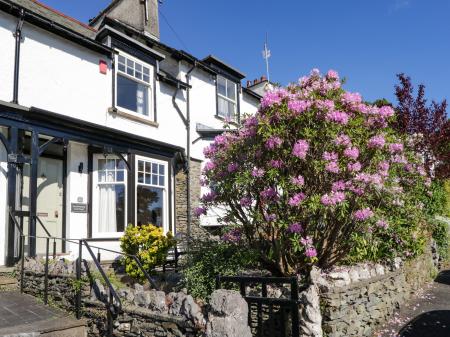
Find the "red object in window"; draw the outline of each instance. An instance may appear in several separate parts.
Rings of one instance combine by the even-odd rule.
[[[99,63],[99,69],[101,74],[107,74],[108,67],[106,61],[102,60],[100,60]]]

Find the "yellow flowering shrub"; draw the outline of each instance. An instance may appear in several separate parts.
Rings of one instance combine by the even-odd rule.
[[[154,268],[155,266],[160,265],[165,261],[168,251],[175,244],[175,240],[170,232],[165,235],[162,228],[149,224],[147,225],[137,226],[129,225],[120,241],[121,241],[121,248],[124,253],[137,256],[146,271],[150,273]],[[143,279],[144,275],[135,262],[131,257],[126,257],[124,260],[126,272],[129,276],[138,279]]]

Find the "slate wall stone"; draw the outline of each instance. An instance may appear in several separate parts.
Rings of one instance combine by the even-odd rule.
[[[205,238],[209,233],[199,225],[199,220],[195,215],[195,209],[200,205],[201,189],[200,181],[201,173],[201,162],[196,160],[191,159],[190,166],[191,175],[190,178],[191,202],[192,221],[191,224],[191,238]],[[187,182],[186,173],[180,170],[175,177],[175,209],[176,231],[177,236],[182,238],[186,236],[187,230]]]
[[[328,337],[339,337],[347,336],[370,337],[378,327],[387,321],[394,311],[404,304],[417,290],[430,280],[436,269],[433,260],[431,252],[427,253],[413,260],[404,263],[399,259],[394,260],[391,265],[363,264],[347,268],[339,268],[328,273],[313,272],[314,278],[321,291],[322,326],[324,335]]]

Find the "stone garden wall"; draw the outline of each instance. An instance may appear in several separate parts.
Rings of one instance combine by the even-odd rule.
[[[336,268],[330,272],[324,274],[317,270],[313,270],[312,275],[313,280],[320,290],[320,302],[322,314],[322,326],[324,335],[329,337],[352,336],[364,337],[372,335],[376,328],[387,321],[394,311],[406,302],[412,294],[427,282],[431,280],[432,275],[436,271],[431,252],[415,259],[404,263],[399,259],[394,260],[391,265],[369,264],[362,264],[346,268]]]
[[[209,306],[202,306],[194,301],[193,297],[182,292],[172,292],[167,294],[162,291],[152,290],[145,290],[143,286],[136,284],[134,288],[115,286],[117,293],[121,299],[123,312],[115,319],[114,330],[114,336],[119,337],[148,336],[169,337],[182,336],[191,337],[198,336],[215,337],[221,336],[238,337],[251,337],[247,323],[248,308],[245,301],[238,292],[219,290],[214,293]],[[75,263],[62,260],[49,264],[49,304],[57,306],[71,312],[75,312],[75,294],[79,288],[82,292],[82,314],[88,323],[88,336],[92,337],[103,336],[106,329],[106,312],[104,303],[107,299],[105,288],[98,279],[80,282],[75,279]],[[42,262],[32,259],[25,261],[24,291],[36,297],[43,297],[44,291],[44,266]],[[85,281],[88,274],[84,267],[83,274]]]

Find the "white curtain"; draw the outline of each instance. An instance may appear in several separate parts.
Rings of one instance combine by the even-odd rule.
[[[140,114],[147,116],[148,114],[148,103],[147,98],[148,90],[146,86],[139,84],[137,87],[137,91],[136,95],[137,101],[137,112]]]
[[[116,206],[116,196],[115,185],[99,185],[99,225],[98,223],[99,232],[117,232]]]
[[[218,99],[218,112],[220,117],[226,118],[230,117],[229,114],[230,116],[228,109],[228,101],[220,97]]]

